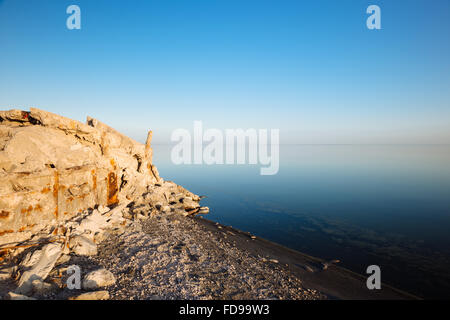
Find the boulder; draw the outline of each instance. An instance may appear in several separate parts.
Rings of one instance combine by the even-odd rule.
[[[51,243],[44,246],[40,252],[36,252],[31,255],[24,265],[27,266],[31,266],[31,268],[23,273],[19,280],[18,287],[15,291],[16,293],[25,295],[31,293],[33,289],[32,284],[33,280],[40,280],[42,281],[46,279],[48,275],[55,265],[58,259],[62,253],[62,246],[57,243]]]
[[[104,287],[107,287],[115,284],[116,280],[116,279],[113,274],[109,271],[103,268],[91,272],[86,275],[83,280],[82,285],[83,289],[86,290],[93,290]]]
[[[96,119],[88,118],[86,124],[32,107],[29,111],[16,110],[0,111],[0,245],[23,241],[43,228],[50,225],[60,225],[89,208],[99,207],[100,214],[106,213],[110,208],[130,201],[146,192],[148,187],[162,181],[151,161],[152,150],[150,146],[151,137],[145,145],[125,136]]]
[[[184,207],[186,211],[190,211],[195,210],[199,208],[200,208],[200,204],[196,201],[195,201],[190,197],[185,197],[182,201]]]
[[[97,245],[91,240],[83,236],[78,235],[73,237],[72,237],[69,242],[69,247],[72,251],[74,253],[81,256],[90,256],[97,255],[98,251],[97,250]]]
[[[199,212],[198,210],[198,214],[208,214],[209,212],[209,207],[200,207]]]

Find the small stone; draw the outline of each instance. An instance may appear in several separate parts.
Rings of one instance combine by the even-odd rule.
[[[69,300],[108,300],[110,296],[108,291],[96,291],[92,292],[84,293],[78,296],[69,298]]]
[[[6,296],[5,298],[8,300],[37,300],[34,298],[30,297],[20,294],[18,294],[13,292],[9,292]]]
[[[116,279],[113,274],[109,271],[103,268],[95,271],[93,271],[89,273],[84,277],[82,285],[84,290],[91,290],[103,287],[107,287],[115,284],[116,280]]]
[[[315,271],[313,268],[307,265],[305,265],[305,269],[309,272],[314,273]]]
[[[159,246],[158,245],[157,251],[159,252],[163,252],[168,250],[168,246],[167,244],[163,244]]]
[[[269,261],[273,263],[278,263],[280,262],[276,259],[270,259]]]
[[[154,239],[150,241],[149,244],[153,246],[159,245],[161,243],[160,240]]]
[[[90,256],[97,255],[97,245],[91,240],[83,236],[75,236],[71,238],[69,242],[69,246],[74,253],[81,256]]]
[[[199,212],[198,210],[198,214],[208,214],[210,211],[209,207],[200,207]]]

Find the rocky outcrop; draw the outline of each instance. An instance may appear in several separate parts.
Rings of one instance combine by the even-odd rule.
[[[142,204],[135,201],[141,194],[146,194],[146,209],[168,210],[167,204],[179,202],[178,207],[194,213],[199,208],[198,197],[174,184],[164,184],[152,162],[151,131],[149,132],[146,144],[139,143],[125,136],[98,120],[88,117],[86,124],[31,107],[29,112],[17,110],[0,111],[0,245],[25,240],[42,227],[52,225],[56,226],[70,219],[88,208],[116,206],[120,204],[134,202],[131,206],[131,214],[142,213]]]
[[[86,124],[34,108],[28,112],[16,110],[0,111],[0,244],[21,240],[21,235],[25,238],[44,225],[52,224],[56,225],[69,219],[86,209],[98,206],[111,206],[130,201],[147,191],[147,187],[162,181],[158,174],[156,167],[152,164],[151,131],[146,145],[136,142],[95,119],[89,117]]]
[[[10,277],[16,279],[17,288],[14,294],[28,295],[34,292],[44,292],[52,286],[44,282],[63,256],[67,260],[68,254],[80,256],[92,256],[97,254],[97,244],[101,242],[108,230],[122,231],[137,221],[159,214],[174,213],[186,216],[199,213],[205,214],[210,210],[199,205],[200,197],[177,185],[161,178],[152,162],[151,130],[145,144],[134,141],[98,120],[88,117],[86,124],[31,107],[29,112],[20,110],[0,111],[0,266],[10,261],[14,267],[1,268],[2,279]]]

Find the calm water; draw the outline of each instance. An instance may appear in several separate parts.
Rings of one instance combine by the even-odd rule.
[[[154,161],[165,180],[172,180],[198,194],[208,196],[201,202],[205,206],[209,206],[211,211],[207,218],[257,235],[309,254],[326,259],[340,259],[343,266],[364,275],[367,266],[373,264],[380,265],[382,272],[382,281],[424,297],[450,298],[450,146],[280,146],[280,172],[273,176],[259,176],[259,166],[253,165],[184,165],[176,166],[170,162],[170,146],[154,146]]]

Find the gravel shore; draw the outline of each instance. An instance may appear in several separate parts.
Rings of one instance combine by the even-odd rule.
[[[327,297],[317,291],[304,287],[301,280],[275,259],[253,254],[243,246],[237,246],[233,238],[238,235],[217,225],[217,231],[210,230],[200,223],[201,219],[181,216],[176,214],[154,216],[127,230],[122,235],[112,234],[99,245],[99,255],[91,258],[90,264],[94,263],[102,266],[111,271],[118,278],[115,286],[109,288],[111,299],[323,299]],[[250,235],[247,241],[253,241]]]

